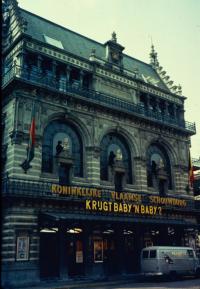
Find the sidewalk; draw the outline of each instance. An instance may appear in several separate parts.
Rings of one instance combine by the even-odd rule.
[[[19,287],[15,287],[11,289],[75,289],[94,288],[104,286],[108,286],[124,284],[138,280],[139,275],[137,274],[133,274],[135,275],[128,276],[124,276],[116,278],[100,280],[84,280],[78,281],[70,280],[53,282],[45,282],[47,283],[42,282],[37,286]]]

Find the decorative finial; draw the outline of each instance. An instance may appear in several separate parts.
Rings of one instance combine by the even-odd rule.
[[[182,95],[182,88],[180,84],[179,84],[177,88],[177,94]]]
[[[163,68],[164,67],[160,66],[156,69],[160,72],[161,72]]]
[[[163,71],[159,74],[163,77],[166,75],[166,71]]]
[[[112,35],[112,39],[111,40],[115,42],[117,42],[117,39],[115,31],[113,31]]]
[[[173,87],[172,86],[174,82],[174,81],[171,80],[167,83],[169,87]]]
[[[138,67],[134,67],[133,70],[134,70],[135,78],[137,78],[139,73],[139,71]]]
[[[157,57],[157,53],[155,51],[153,43],[151,46],[150,59],[150,64],[151,64],[153,68],[155,68],[159,66],[159,63]]]
[[[96,57],[96,49],[94,48],[92,48],[90,53],[89,60],[91,61],[95,61]]]

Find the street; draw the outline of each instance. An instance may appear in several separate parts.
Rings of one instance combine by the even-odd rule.
[[[169,281],[171,282],[165,281],[159,281],[157,280],[156,282],[152,280],[150,281],[145,281],[134,283],[126,283],[126,281],[124,285],[102,286],[104,287],[94,287],[93,289],[97,288],[100,289],[111,289],[109,288],[116,289],[133,289],[131,288],[138,289],[144,288],[146,289],[150,288],[159,289],[178,289],[176,288],[183,289],[200,289],[200,279],[193,279],[189,278],[187,279],[180,280],[174,281]]]

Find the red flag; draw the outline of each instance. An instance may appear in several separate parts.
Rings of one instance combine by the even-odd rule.
[[[34,114],[33,113],[31,124],[29,136],[29,142],[27,156],[27,161],[30,163],[34,157],[35,141],[35,111]]]
[[[189,177],[189,181],[190,187],[193,187],[194,177],[194,171],[191,159],[190,150],[189,153],[189,163],[188,167]]]
[[[29,132],[29,142],[27,150],[27,157],[26,159],[21,165],[25,172],[26,174],[27,170],[32,166],[30,166],[30,162],[32,161],[34,157],[35,143],[35,132],[36,128],[35,121],[35,104],[34,102],[33,108],[31,122],[31,124]]]

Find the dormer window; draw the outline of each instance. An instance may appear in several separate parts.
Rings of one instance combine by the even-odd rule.
[[[46,42],[47,43],[54,46],[58,48],[64,49],[64,48],[61,41],[57,40],[46,35],[44,35],[44,38]]]
[[[111,53],[111,58],[114,63],[118,64],[120,59],[120,55],[119,52],[113,51]]]
[[[114,32],[113,31],[111,40],[110,40],[105,43],[106,47],[106,57],[107,61],[111,64],[117,65],[122,67],[123,65],[123,56],[122,52],[124,49],[124,47],[117,43],[116,33]]]

